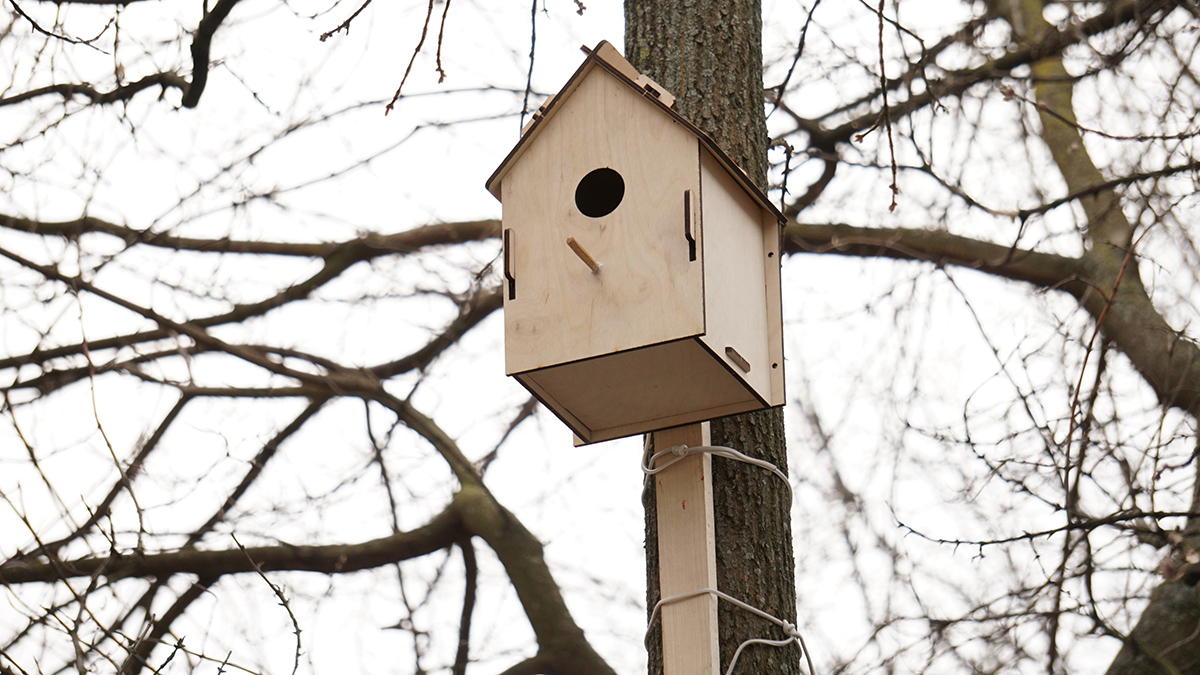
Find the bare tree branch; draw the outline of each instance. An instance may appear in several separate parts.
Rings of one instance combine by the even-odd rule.
[[[381,238],[371,235],[339,244],[303,244],[295,245],[247,242],[232,246],[233,252],[250,253],[273,253],[281,255],[320,256],[325,259],[325,266],[314,275],[260,302],[241,305],[226,313],[188,320],[188,325],[198,330],[245,320],[307,296],[316,289],[330,282],[351,266],[383,255],[412,253],[427,247],[490,238],[498,234],[498,223],[494,221],[476,221],[457,225],[434,225]],[[162,327],[111,338],[91,340],[87,346],[94,351],[134,345],[169,338],[189,331]],[[43,350],[20,356],[0,359],[0,369],[30,364],[37,364],[83,352],[84,344],[79,343]],[[53,223],[45,225],[49,234],[70,238],[78,225],[86,231],[100,231],[124,238],[134,233],[98,220],[87,218],[69,223]],[[191,240],[178,247],[187,250],[222,250],[222,240],[205,241]],[[55,278],[62,277],[42,266],[30,262],[26,266]],[[15,223],[14,229],[24,229],[29,222],[21,219],[10,219],[0,225]],[[397,364],[390,367],[393,372],[402,365]],[[64,277],[58,280],[73,284]],[[203,348],[205,340],[198,340]]]
[[[463,597],[463,604],[460,621],[458,648],[453,665],[452,675],[465,675],[470,659],[470,631],[476,599],[478,576],[478,567],[472,540],[468,538],[459,544],[464,563],[465,585]]]
[[[101,233],[120,239],[130,246],[141,244],[169,249],[204,252],[325,258],[350,253],[365,261],[375,256],[396,254],[407,255],[429,247],[498,238],[500,225],[498,220],[471,221],[430,225],[388,235],[368,233],[354,239],[338,242],[302,243],[267,241],[243,241],[227,239],[203,239],[179,237],[166,233],[153,233],[115,224],[90,216],[71,221],[45,222],[8,215],[0,215],[0,227],[46,236],[53,236],[71,240],[89,233]]]
[[[211,44],[217,29],[240,0],[217,0],[216,4],[206,11],[194,33],[191,51],[193,66],[191,82],[184,93],[182,104],[186,109],[196,107],[207,83]]]
[[[823,225],[801,224],[793,222],[785,228],[785,253],[831,253],[864,257],[882,257],[905,260],[917,260],[974,269],[1017,281],[1023,281],[1045,289],[1071,287],[1083,271],[1080,261],[1067,257],[1014,248],[940,231],[896,228],[869,228],[830,224]]]
[[[0,565],[0,583],[8,585],[57,581],[68,578],[90,576],[98,571],[110,580],[134,577],[164,578],[176,574],[195,574],[209,579],[229,574],[254,573],[256,564],[264,572],[289,570],[339,574],[373,568],[422,556],[453,545],[462,533],[461,507],[456,501],[425,525],[416,529],[356,544],[312,545],[281,544],[240,549],[204,550],[189,548],[167,553],[114,556],[99,558],[81,558],[56,564],[19,561],[7,561]]]
[[[150,630],[135,642],[120,670],[121,675],[135,675],[151,665],[149,661],[151,652],[161,643],[170,630],[171,625],[197,600],[208,590],[214,579],[204,577],[192,584],[184,593],[180,594],[163,615],[149,621]]]
[[[0,96],[0,106],[13,105],[45,96],[60,96],[66,101],[79,97],[83,97],[93,104],[106,105],[130,100],[138,93],[147,89],[158,86],[164,90],[171,88],[185,90],[189,84],[185,79],[174,73],[158,73],[153,75],[146,76],[134,82],[119,86],[109,91],[99,91],[89,84],[54,84],[6,96]],[[0,226],[8,227],[7,218],[0,215]]]

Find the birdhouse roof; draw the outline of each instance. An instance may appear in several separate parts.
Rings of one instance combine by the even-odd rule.
[[[659,85],[640,73],[608,41],[601,41],[594,49],[582,48],[588,56],[559,92],[545,101],[522,130],[521,138],[487,181],[487,189],[502,202],[501,185],[504,177],[562,108],[563,104],[594,69],[598,68],[639,94],[654,107],[694,135],[711,153],[726,171],[759,206],[770,213],[782,224],[787,219],[769,200],[747,175],[720,147],[713,139],[674,110],[675,97]]]

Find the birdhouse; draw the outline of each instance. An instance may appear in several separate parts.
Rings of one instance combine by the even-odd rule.
[[[780,287],[780,226],[786,219],[713,140],[673,110],[674,97],[637,71],[608,42],[600,42],[557,95],[546,101],[523,130],[521,138],[486,184],[503,205],[503,255],[506,370],[574,431],[580,443],[591,443],[784,404],[784,388]]]

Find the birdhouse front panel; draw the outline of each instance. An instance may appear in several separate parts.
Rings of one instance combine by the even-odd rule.
[[[502,183],[509,276],[505,307],[507,373],[512,374],[704,333],[703,269],[685,229],[685,196],[699,195],[698,144],[690,133],[614,78],[600,74],[584,79]]]

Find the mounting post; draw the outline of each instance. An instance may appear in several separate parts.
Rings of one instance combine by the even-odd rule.
[[[654,476],[656,480],[658,545],[660,573],[660,597],[665,598],[706,588],[716,589],[716,562],[711,457],[708,452],[685,457]],[[719,649],[717,623],[717,598],[708,593],[661,606],[664,675],[718,675]],[[696,447],[710,444],[710,423],[703,422],[652,433],[655,452],[682,445]],[[674,459],[674,454],[659,458],[658,465]]]

